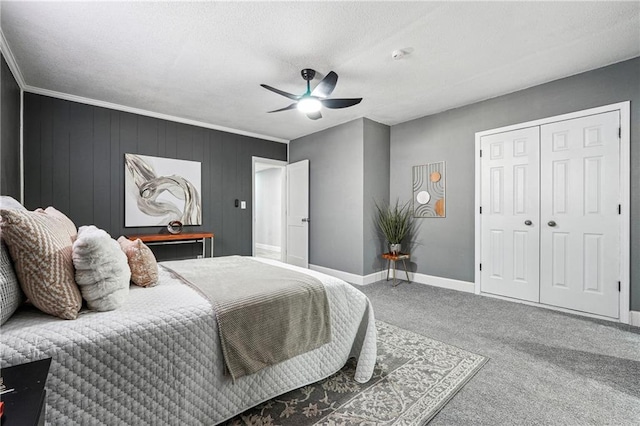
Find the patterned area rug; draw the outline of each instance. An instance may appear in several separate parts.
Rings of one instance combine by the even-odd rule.
[[[268,426],[333,425],[337,426],[368,425],[423,425],[429,422],[442,408],[473,376],[487,362],[486,358],[377,320],[378,340],[377,365],[372,379],[363,385],[354,381],[355,361],[351,360],[339,371],[328,378],[272,399],[247,411],[224,423],[225,426]]]

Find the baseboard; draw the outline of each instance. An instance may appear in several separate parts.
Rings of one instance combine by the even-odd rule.
[[[371,284],[378,281],[382,279],[386,276],[386,271],[380,271],[364,276],[316,265],[310,264],[309,269],[323,273],[343,280],[356,285],[364,285]]]
[[[475,284],[472,282],[464,281],[410,272],[409,276],[413,283],[422,284],[469,293],[475,293]],[[310,264],[309,269],[330,275],[356,285],[365,285],[386,279],[386,270],[380,271],[364,276],[324,267]],[[611,318],[598,316],[536,303],[523,301],[485,293],[481,294],[490,297],[543,308],[601,319],[612,321],[618,321]],[[640,327],[640,311],[630,311],[629,316],[629,324],[633,326]],[[404,271],[397,269],[398,279],[403,279]],[[393,276],[393,269],[390,274],[391,279]]]
[[[257,248],[270,251],[281,253],[281,247],[279,246],[270,245],[266,244],[256,243],[255,246]]]
[[[386,270],[382,270],[384,271],[379,271],[362,277],[363,280],[362,285],[368,285],[382,280],[386,278]]]
[[[436,287],[460,291],[463,292],[474,293],[475,289],[475,284],[472,282],[452,279],[418,273],[409,273],[410,277],[413,276],[412,281],[417,283],[424,284]],[[398,271],[398,277],[402,279],[402,271]]]
[[[475,288],[475,283],[417,273],[411,273],[410,271],[409,276],[412,282],[416,283],[429,285],[437,287],[465,292],[473,293]],[[364,276],[324,267],[310,264],[309,269],[324,273],[336,277],[353,284],[360,285],[368,285],[386,279],[387,270],[378,271]],[[398,279],[404,279],[404,271],[397,270]],[[391,279],[393,276],[393,269],[390,274]]]

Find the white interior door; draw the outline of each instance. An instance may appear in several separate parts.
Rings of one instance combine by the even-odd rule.
[[[287,243],[286,262],[295,265],[308,268],[309,255],[309,160],[304,160],[287,165],[287,215],[286,226],[287,230],[286,234]]]
[[[620,157],[619,132],[620,120],[619,111],[615,111],[541,126],[541,218],[544,222],[541,228],[541,303],[617,318],[619,314],[619,261],[620,252],[619,217],[620,187],[619,177]]]
[[[482,251],[481,291],[536,302],[539,298],[539,127],[532,127],[482,137],[481,180],[481,229]]]

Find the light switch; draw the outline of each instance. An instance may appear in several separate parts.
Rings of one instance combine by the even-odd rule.
[[[241,209],[246,209],[246,201],[241,201]]]

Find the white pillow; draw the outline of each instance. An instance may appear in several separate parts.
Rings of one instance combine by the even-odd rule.
[[[89,308],[100,311],[114,310],[123,305],[128,295],[129,289],[129,283],[131,275],[126,256],[122,251],[119,244],[114,240],[103,230],[92,225],[79,227],[77,239],[73,244],[73,259],[76,281],[80,288],[83,297],[88,303]]]
[[[12,197],[2,195],[4,196],[0,196],[0,208],[4,209],[27,210],[22,204]]]

